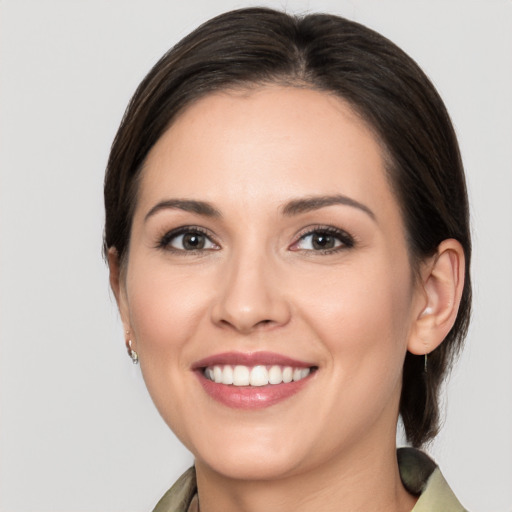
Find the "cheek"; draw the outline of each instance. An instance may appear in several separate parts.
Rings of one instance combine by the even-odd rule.
[[[142,360],[157,356],[164,359],[172,357],[176,361],[175,351],[181,348],[193,335],[200,318],[204,317],[208,307],[207,281],[196,276],[188,275],[186,271],[175,271],[171,272],[160,262],[146,262],[143,266],[134,261],[133,267],[134,271],[127,276],[127,288],[129,303],[130,322],[135,336]]]
[[[385,259],[382,263],[374,262],[359,269],[359,265],[348,266],[337,272],[330,272],[323,280],[314,275],[301,288],[310,290],[308,294],[296,295],[300,300],[301,315],[328,348],[331,356],[331,364],[343,367],[343,372],[353,373],[357,370],[371,365],[374,372],[380,374],[391,366],[396,367],[396,371],[401,372],[401,362],[405,354],[411,318],[411,284],[408,273],[408,264],[404,265],[402,272],[390,272]]]
[[[328,287],[315,287],[309,301],[303,303],[304,317],[326,348],[330,359],[328,365],[331,381],[325,388],[332,390],[332,398],[319,406],[324,417],[335,426],[335,431],[339,430],[341,424],[347,438],[374,423],[385,410],[393,425],[396,418],[401,388],[403,362],[405,357],[410,318],[410,283],[406,275],[389,277],[384,267],[366,267],[365,274],[355,271],[330,279]],[[347,411],[351,411],[349,418]]]
[[[165,263],[145,260],[142,265],[133,257],[133,267],[128,269],[127,282],[130,322],[136,342],[142,374],[149,393],[157,409],[176,435],[186,443],[190,427],[185,420],[190,414],[190,381],[183,377],[189,373],[190,353],[194,346],[198,326],[207,313],[209,300],[206,293],[209,288],[203,279],[195,279],[185,271],[177,271],[171,272]]]

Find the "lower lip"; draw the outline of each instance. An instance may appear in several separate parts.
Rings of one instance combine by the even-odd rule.
[[[241,409],[259,409],[266,408],[284,401],[294,395],[306,386],[310,381],[312,374],[296,382],[262,386],[238,386],[219,384],[208,379],[203,375],[202,371],[198,371],[197,374],[200,382],[206,392],[210,397],[224,405],[232,408]]]

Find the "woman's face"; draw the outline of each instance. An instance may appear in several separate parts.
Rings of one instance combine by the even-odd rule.
[[[403,360],[416,318],[424,306],[423,293],[412,276],[400,211],[387,180],[381,148],[370,130],[345,102],[329,94],[305,89],[270,86],[247,91],[212,94],[190,106],[152,148],[144,167],[133,223],[129,254],[118,295],[122,317],[138,353],[145,382],[162,417],[196,457],[196,463],[227,476],[239,478],[277,478],[373,451],[384,444],[394,446]]]

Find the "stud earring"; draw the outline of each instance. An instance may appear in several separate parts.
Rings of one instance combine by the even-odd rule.
[[[132,341],[131,339],[127,341],[127,348],[128,354],[132,360],[133,364],[138,364],[139,360],[138,355],[136,351],[132,349]]]

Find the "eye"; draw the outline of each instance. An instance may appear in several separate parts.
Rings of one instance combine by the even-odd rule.
[[[325,227],[312,230],[300,236],[299,240],[291,246],[291,250],[304,251],[313,251],[329,253],[330,252],[335,252],[340,249],[349,248],[354,246],[354,240],[349,234],[339,229],[331,227]]]
[[[165,234],[157,245],[161,248],[177,251],[184,251],[191,252],[195,251],[214,250],[219,249],[218,245],[214,243],[208,235],[198,228],[194,228],[186,227],[171,231]]]

